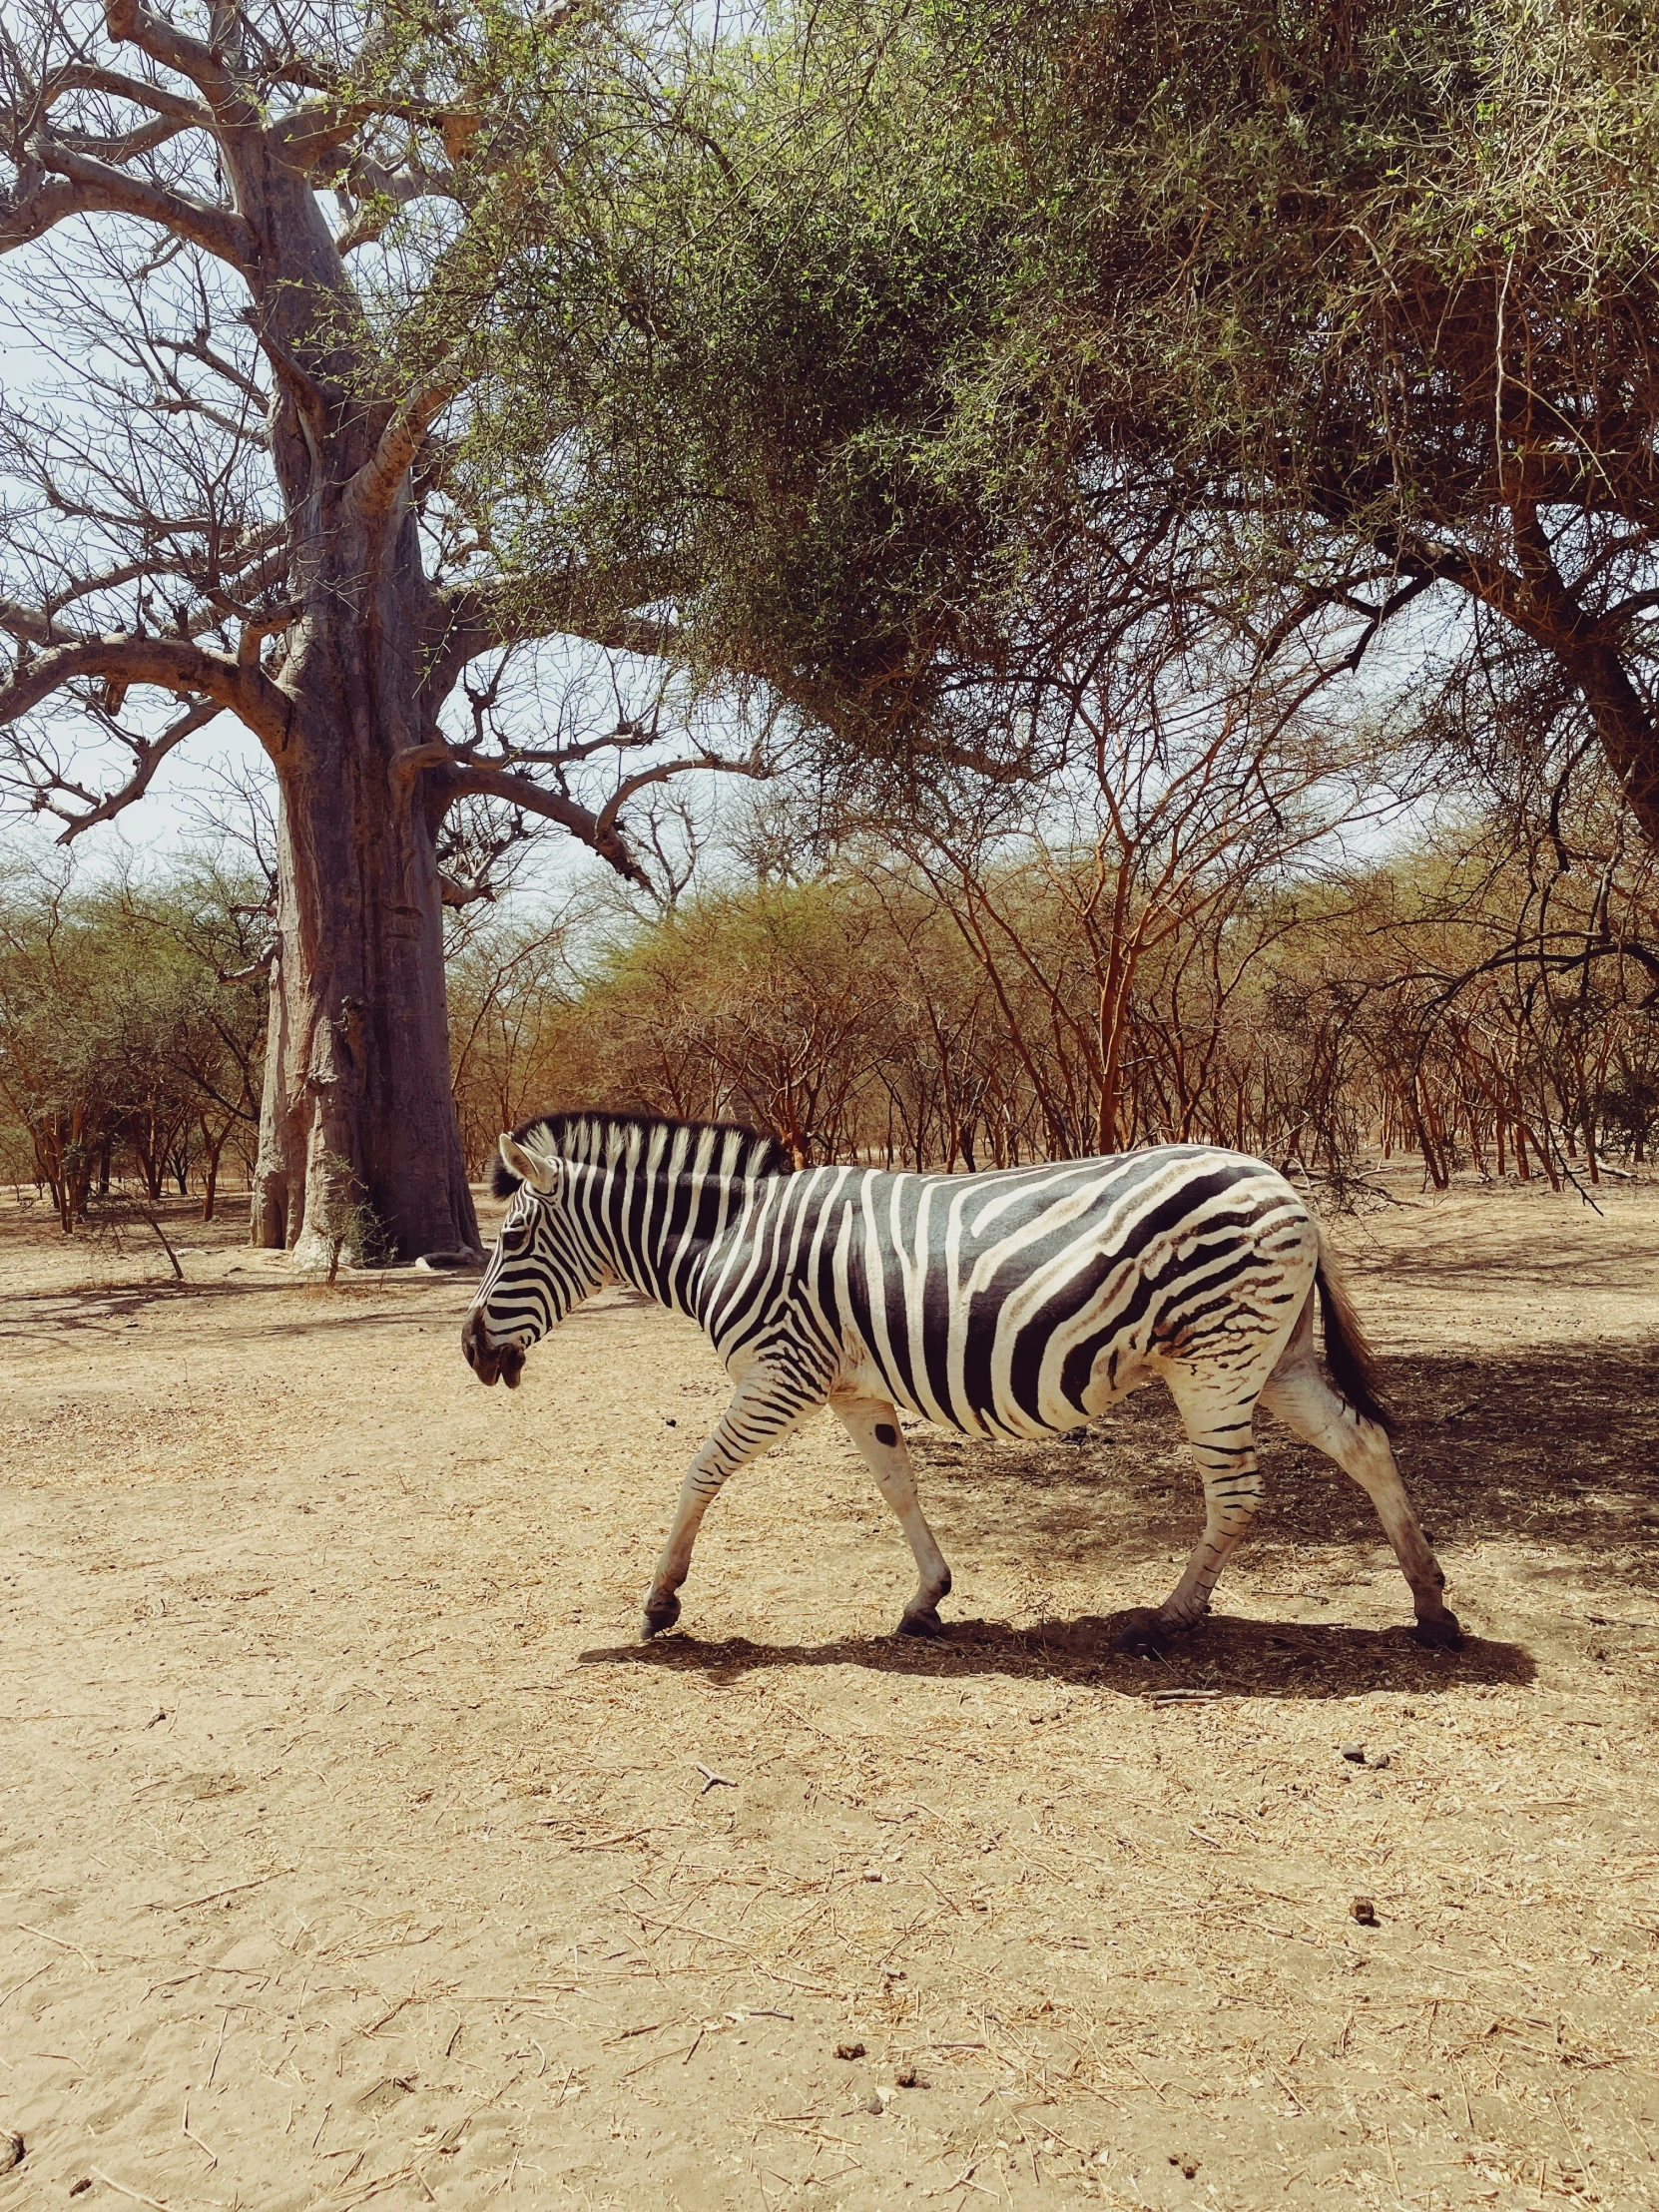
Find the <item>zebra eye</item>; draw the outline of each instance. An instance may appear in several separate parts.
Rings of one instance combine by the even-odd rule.
[[[505,1227],[502,1232],[502,1242],[504,1247],[510,1250],[519,1250],[528,1242],[531,1232],[531,1226],[527,1221]]]

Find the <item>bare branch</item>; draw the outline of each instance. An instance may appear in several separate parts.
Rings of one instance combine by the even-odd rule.
[[[613,823],[604,827],[599,816],[566,795],[545,789],[531,778],[506,770],[471,763],[454,767],[443,786],[446,804],[470,795],[497,799],[560,826],[592,850],[626,880],[648,888],[648,881]]]
[[[775,773],[771,765],[758,756],[745,761],[734,761],[707,751],[697,755],[669,761],[640,772],[625,780],[600,813],[598,820],[601,830],[608,832],[617,825],[621,810],[638,792],[694,770],[742,776],[764,781]]]
[[[211,701],[198,701],[154,739],[128,737],[137,765],[127,782],[82,811],[73,813],[40,794],[34,803],[37,812],[52,814],[67,824],[56,841],[66,846],[87,830],[112,819],[145,795],[161,763],[183,742],[225,710]]]
[[[163,67],[183,76],[196,86],[217,117],[224,121],[234,116],[252,120],[251,105],[210,45],[181,32],[143,6],[140,0],[107,0],[105,15],[108,33],[114,41],[134,45]]]
[[[201,248],[240,271],[248,270],[253,256],[253,239],[245,223],[230,211],[166,189],[41,136],[30,147],[36,170],[66,180],[60,184],[40,183],[0,214],[0,253],[12,251],[76,216],[115,212],[155,223],[173,235]]]
[[[433,593],[422,691],[431,708],[443,703],[469,663],[495,650],[559,634],[581,638],[608,650],[650,657],[669,657],[681,641],[674,624],[638,613],[603,613],[628,594],[638,606],[648,606],[667,596],[668,580],[659,574],[611,572],[603,577],[578,569],[522,581],[511,588],[498,581],[457,585]]]
[[[214,120],[212,111],[197,101],[123,72],[77,63],[53,74],[44,85],[41,106],[48,108],[66,91],[92,91],[151,109],[157,115],[187,125],[210,128]]]
[[[118,634],[59,645],[17,669],[9,683],[0,687],[0,725],[10,724],[77,679],[102,678],[116,686],[149,685],[187,698],[201,695],[236,714],[269,746],[282,743],[291,713],[288,698],[256,666],[244,665],[187,640]]]

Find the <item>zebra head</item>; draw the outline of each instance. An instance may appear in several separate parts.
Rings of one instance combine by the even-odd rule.
[[[548,1333],[605,1278],[603,1259],[590,1249],[563,1194],[565,1170],[557,1157],[534,1153],[509,1135],[502,1135],[494,1181],[497,1195],[514,1194],[491,1260],[462,1331],[462,1351],[478,1379],[487,1385],[501,1379],[510,1389],[518,1386],[527,1349]]]

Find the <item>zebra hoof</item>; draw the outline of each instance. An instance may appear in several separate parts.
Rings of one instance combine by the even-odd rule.
[[[1419,1619],[1412,1628],[1411,1635],[1415,1641],[1426,1648],[1451,1649],[1462,1649],[1464,1639],[1455,1615],[1446,1613],[1434,1619]]]
[[[1176,1640],[1191,1636],[1203,1626],[1208,1617],[1206,1610],[1185,1621],[1149,1609],[1131,1617],[1113,1639],[1110,1648],[1115,1652],[1128,1655],[1162,1659]]]
[[[681,1615],[681,1605],[677,1596],[671,1595],[665,1599],[647,1603],[643,1618],[641,1641],[649,1641],[658,1634],[674,1627]]]
[[[924,1638],[938,1638],[944,1634],[944,1626],[935,1608],[930,1608],[923,1611],[907,1612],[900,1619],[897,1632],[901,1635]]]

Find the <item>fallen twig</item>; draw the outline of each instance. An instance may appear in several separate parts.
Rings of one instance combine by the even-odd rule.
[[[219,2161],[218,2156],[190,2126],[189,2115],[189,2096],[187,2091],[184,2102],[182,2121],[182,2130],[186,2136],[198,2146],[210,2160],[210,2171],[217,2167]]]
[[[171,2208],[161,2201],[132,2188],[108,2175],[95,2165],[88,2169],[92,2176],[128,2199],[144,2206],[151,2208],[151,2212],[171,2212]]]
[[[59,1946],[77,1952],[90,1969],[95,1972],[99,1970],[85,1949],[78,1944],[26,1924],[15,1924],[20,1932],[32,1935]]]
[[[292,1866],[273,1870],[268,1874],[186,1901],[154,1901],[145,1908],[154,1911],[180,1911],[187,1910],[256,1888],[296,1870]]]

